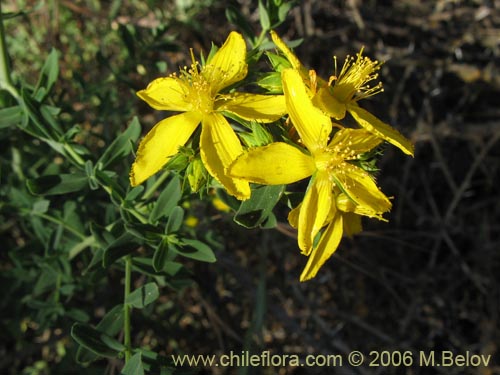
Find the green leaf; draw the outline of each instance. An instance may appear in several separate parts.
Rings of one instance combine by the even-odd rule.
[[[56,81],[59,73],[58,56],[57,50],[53,48],[49,54],[42,68],[40,76],[35,91],[34,97],[36,100],[41,102],[45,96],[49,93],[52,87]]]
[[[161,272],[165,266],[168,259],[167,257],[168,251],[168,241],[164,240],[163,239],[155,250],[153,257],[152,263],[153,267],[156,272]]]
[[[290,2],[286,2],[282,3],[279,7],[278,14],[278,22],[273,25],[273,28],[277,27],[277,26],[285,21],[288,14],[293,5],[293,3],[291,0]]]
[[[124,158],[128,156],[133,150],[131,140],[134,144],[139,137],[141,133],[141,126],[137,118],[135,116],[134,118],[126,130],[115,139],[99,159],[96,164],[98,169],[102,170],[111,164],[116,161]]]
[[[129,254],[136,250],[138,246],[137,242],[135,240],[134,236],[128,233],[124,233],[123,235],[118,238],[113,242],[104,250],[103,259],[103,267],[107,268],[117,260],[124,256]]]
[[[281,197],[284,190],[284,185],[277,185],[273,186],[261,186],[252,191],[251,198],[243,202],[233,218],[235,222],[247,228],[255,228],[262,224],[270,215],[274,207]]]
[[[266,31],[270,29],[270,20],[268,12],[263,3],[262,0],[259,0],[258,5],[259,14],[260,22],[262,29]]]
[[[249,125],[250,129],[251,129],[251,133],[246,132],[240,134],[240,136],[247,147],[255,147],[267,145],[273,141],[272,135],[260,124],[252,121]]]
[[[114,307],[106,313],[106,314],[98,324],[97,323],[96,329],[109,335],[113,336],[119,333],[123,326],[123,305],[119,304]]]
[[[168,217],[171,213],[174,208],[180,200],[182,196],[180,180],[177,176],[173,176],[173,177],[159,196],[152,210],[149,218],[150,222],[154,223],[162,217]]]
[[[88,185],[88,179],[85,174],[78,172],[77,173],[71,174],[48,175],[33,179],[27,181],[27,187],[32,194],[39,195],[56,195],[79,191]]]
[[[272,75],[277,74],[279,75],[280,85],[281,87],[281,71],[292,67],[291,63],[284,57],[270,52],[266,52],[267,57],[268,57],[273,68],[276,72],[270,73]]]
[[[130,201],[131,202],[135,201],[144,190],[145,189],[143,185],[140,185],[133,188],[126,194],[125,199],[126,201]]]
[[[169,217],[168,218],[167,224],[165,229],[165,233],[168,234],[174,233],[178,231],[181,227],[183,222],[184,216],[184,211],[181,206],[177,206],[175,207],[174,207]]]
[[[96,326],[96,330],[105,333],[110,336],[114,336],[119,333],[123,326],[123,306],[124,305],[120,304],[110,309],[102,319]],[[88,363],[99,359],[98,355],[82,346],[81,345],[78,349],[76,356],[77,363]]]
[[[24,103],[25,109],[29,117],[30,121],[25,124],[27,126],[21,126],[21,129],[33,136],[41,139],[46,142],[58,152],[61,152],[62,146],[53,139],[59,139],[63,134],[59,126],[55,127],[51,127],[46,124],[40,111],[40,103],[33,99],[29,90],[22,88],[21,91],[21,96]]]
[[[164,237],[164,235],[161,231],[161,227],[149,224],[133,223],[131,222],[124,225],[128,233],[141,240],[152,241],[156,241]]]
[[[121,374],[126,375],[144,375],[144,368],[142,362],[142,355],[140,351],[132,356],[122,370]]]
[[[33,205],[32,209],[32,213],[35,213],[42,214],[46,212],[47,212],[48,208],[49,208],[50,202],[49,200],[41,199],[39,200],[37,200]]]
[[[199,261],[212,263],[216,261],[216,258],[213,252],[209,246],[198,240],[184,239],[182,242],[182,246],[178,248],[174,246],[171,246],[172,250],[182,256],[197,260]]]
[[[276,72],[267,73],[262,75],[257,79],[256,84],[268,91],[268,93],[277,94],[281,94],[283,91],[282,85],[281,74]]]
[[[23,116],[23,111],[20,106],[15,106],[11,107],[0,109],[0,129],[7,128],[15,125],[21,123]]]
[[[132,292],[125,301],[125,303],[139,309],[143,308],[156,300],[159,296],[159,291],[156,283],[152,282],[147,284],[146,284]]]
[[[36,296],[41,294],[49,290],[53,290],[57,282],[59,275],[58,270],[48,264],[43,267],[44,268],[39,277],[37,281],[33,287],[32,290],[33,295]]]
[[[96,329],[84,324],[76,323],[72,326],[71,335],[75,341],[83,347],[100,356],[104,357],[113,358],[117,356],[120,351],[110,346],[109,343],[113,342],[113,346],[120,344],[116,340],[102,332],[101,332]]]
[[[122,39],[131,58],[135,57],[135,42],[134,31],[135,31],[132,24],[124,24],[120,23],[119,26],[118,31]]]

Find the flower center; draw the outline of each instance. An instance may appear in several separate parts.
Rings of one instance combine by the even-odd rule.
[[[185,67],[180,70],[180,79],[184,81],[189,88],[185,98],[187,102],[191,103],[193,110],[206,114],[212,112],[215,99],[212,93],[210,82],[206,79],[202,73],[203,67],[200,72],[199,63],[195,60],[192,50],[191,52],[192,63],[189,68]]]
[[[329,84],[332,95],[338,100],[343,103],[347,103],[351,101],[356,101],[376,94],[383,91],[381,81],[372,87],[371,81],[378,79],[378,70],[380,69],[381,63],[376,60],[372,61],[369,57],[362,56],[363,49],[356,55],[356,59],[351,56],[347,57],[341,70],[337,77],[337,60],[334,56],[335,66],[335,75],[330,77]]]
[[[339,155],[329,148],[324,148],[326,149],[322,150],[315,155],[314,154],[314,159],[316,167],[319,171],[331,171],[340,164],[343,160]]]
[[[359,155],[356,151],[351,148],[352,142],[347,140],[341,140],[332,145],[331,144],[323,149],[318,151],[314,156],[315,164],[318,170],[330,172],[337,168],[341,168],[344,161],[357,159]]]

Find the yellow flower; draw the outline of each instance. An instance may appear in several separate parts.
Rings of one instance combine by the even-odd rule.
[[[338,76],[332,76],[328,81],[316,76],[314,71],[308,71],[275,32],[271,31],[272,40],[289,61],[294,69],[299,72],[307,87],[309,95],[315,105],[331,117],[337,120],[342,120],[348,111],[359,125],[368,131],[401,149],[405,154],[414,155],[414,145],[396,130],[380,120],[369,112],[363,109],[357,104],[359,100],[375,94],[383,90],[380,82],[373,86],[369,83],[377,78],[381,63],[372,60],[362,54],[362,50],[357,54],[356,59],[348,56]]]
[[[247,74],[246,47],[243,37],[238,33],[232,31],[224,44],[202,68],[192,55],[193,62],[190,68],[184,68],[179,74],[157,79],[150,83],[146,89],[138,92],[138,96],[155,109],[184,112],[165,119],[156,124],[140,143],[135,161],[131,168],[130,181],[132,186],[138,185],[157,172],[165,165],[169,158],[177,153],[180,146],[184,146],[201,122],[200,149],[201,158],[209,173],[224,186],[229,193],[240,199],[247,199],[250,195],[250,188],[248,182],[227,176],[226,170],[229,165],[242,151],[241,143],[228,122],[223,116],[223,112],[228,112],[247,120],[254,120],[260,122],[272,122],[280,118],[285,112],[284,96],[273,96],[234,92],[230,93],[221,93],[223,89],[245,78]]]
[[[357,214],[381,219],[383,213],[390,210],[391,204],[387,197],[379,190],[372,178],[367,172],[349,162],[358,159],[360,155],[371,150],[382,142],[380,138],[363,129],[350,129],[342,128],[335,133],[331,140],[332,124],[330,117],[314,106],[308,94],[308,90],[299,72],[293,69],[287,69],[282,72],[283,87],[289,116],[299,135],[302,143],[308,151],[283,142],[277,142],[261,147],[251,149],[241,155],[230,167],[228,171],[231,176],[262,184],[288,184],[312,176],[302,204],[290,212],[289,221],[298,228],[298,244],[303,254],[308,255],[309,259],[300,279],[303,281],[314,277],[321,266],[335,252],[342,236],[345,217],[344,213],[356,214],[348,216],[348,235],[358,232]],[[317,245],[314,246],[315,237],[325,225],[327,225]]]

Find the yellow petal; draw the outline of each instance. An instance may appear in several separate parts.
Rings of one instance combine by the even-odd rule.
[[[289,48],[286,44],[274,31],[270,31],[271,36],[273,41],[278,49],[283,53],[290,63],[294,69],[299,70],[303,70],[305,71],[307,76],[307,70],[301,63],[297,57]]]
[[[276,142],[265,146],[253,148],[244,153],[230,166],[228,171],[231,176],[241,178],[254,183],[273,185],[288,184],[301,180],[312,175],[316,169],[314,161],[312,157],[305,154],[295,147],[282,142]]]
[[[343,226],[344,234],[349,237],[351,237],[356,234],[361,232],[362,230],[361,216],[357,214],[353,213],[342,213],[343,219]]]
[[[286,112],[285,99],[283,95],[259,95],[247,93],[235,93],[228,96],[224,96],[216,102],[215,109],[221,111],[227,111],[233,113],[246,120],[254,120],[260,122],[266,123],[275,121],[282,117]]]
[[[332,127],[330,118],[313,105],[307,93],[306,88],[298,72],[292,69],[287,69],[282,72],[283,86],[287,108],[293,124],[297,130],[304,144],[313,154],[317,149],[326,147]]]
[[[130,180],[132,187],[138,185],[161,169],[166,163],[169,157],[177,153],[179,147],[184,145],[188,140],[201,120],[201,117],[196,112],[186,112],[181,114],[169,117],[156,124],[142,140],[139,146],[136,159],[132,166],[130,176]]]
[[[206,168],[210,174],[224,186],[228,193],[241,200],[250,198],[250,188],[248,182],[237,178],[230,177],[227,173],[227,168],[243,151],[240,141],[227,121],[221,114],[213,113],[204,117],[202,121],[202,130],[200,140],[200,153]]]
[[[222,89],[245,78],[247,74],[246,51],[246,44],[241,34],[233,31],[229,35],[222,47],[218,50],[210,61],[203,69],[202,73],[211,86],[213,96]]]
[[[153,81],[148,85],[146,89],[137,92],[138,96],[152,107],[159,110],[186,111],[191,110],[192,106],[190,102],[186,98],[189,92],[189,89],[183,81],[175,77],[163,77],[165,78],[160,78]]]
[[[338,147],[340,155],[344,152],[344,159],[354,159],[361,154],[370,151],[379,145],[382,141],[382,139],[370,132],[364,129],[355,129],[345,128],[336,132],[328,146],[332,148]]]
[[[288,220],[290,225],[295,228],[298,228],[299,219],[301,204],[299,204],[289,212],[288,216]]]
[[[303,282],[315,277],[321,267],[333,254],[337,249],[341,240],[343,232],[343,219],[341,214],[337,213],[326,229],[323,233],[317,247],[312,252],[305,267],[300,276],[300,281]]]
[[[366,216],[382,219],[381,215],[390,210],[392,205],[388,199],[378,188],[370,175],[362,169],[350,164],[344,162],[330,174],[339,188],[344,192],[346,196],[355,203],[349,206],[347,202],[344,208],[340,200],[342,195],[337,196],[337,207],[348,212],[354,212]]]
[[[354,103],[348,105],[347,108],[349,112],[359,124],[360,126],[399,148],[406,154],[413,156],[414,152],[414,148],[413,144],[396,130],[383,122],[367,111],[358,106],[358,105]]]
[[[331,93],[329,86],[324,87],[320,88],[312,100],[315,106],[316,106],[331,117],[340,120],[344,118],[346,113],[346,105],[337,100]]]
[[[301,206],[298,225],[298,245],[304,255],[309,255],[313,246],[314,239],[317,234],[324,225],[330,211],[332,203],[332,185],[326,173],[318,171],[309,186]]]

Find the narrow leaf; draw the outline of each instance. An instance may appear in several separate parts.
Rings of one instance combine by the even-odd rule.
[[[243,202],[234,217],[235,222],[247,228],[254,228],[260,225],[268,218],[277,202],[278,202],[284,190],[284,185],[274,185],[266,186],[259,187],[252,191],[251,199]]]
[[[123,325],[123,305],[119,304],[108,311],[101,321],[97,324],[96,329],[100,332],[106,333],[109,336],[115,336],[122,329]],[[81,345],[78,349],[76,356],[77,363],[88,363],[99,359],[99,355],[98,355],[82,346]]]
[[[185,257],[205,262],[213,263],[217,260],[213,252],[209,246],[197,240],[184,239],[181,247],[177,247],[171,246],[172,250]]]
[[[131,293],[124,302],[136,308],[143,308],[156,300],[159,296],[159,291],[155,282],[151,282],[137,289]]]
[[[48,175],[33,179],[27,181],[27,186],[31,193],[37,195],[56,195],[79,191],[88,185],[88,179],[86,175],[81,173],[73,173],[75,174],[70,174]]]
[[[180,180],[177,176],[174,176],[163,191],[162,191],[157,200],[150,215],[150,221],[154,223],[155,222],[162,217],[168,217],[174,208],[178,203],[182,196]]]
[[[103,260],[103,267],[107,268],[117,260],[124,256],[129,254],[133,252],[139,246],[132,235],[128,233],[125,233],[108,246],[104,251]]]
[[[142,362],[142,354],[139,352],[132,356],[122,370],[121,374],[126,375],[144,375],[144,368]]]
[[[161,272],[165,266],[168,258],[167,259],[168,249],[168,241],[166,241],[162,240],[156,249],[153,256],[153,260],[152,264],[155,271],[157,272]]]
[[[106,341],[108,342],[114,339],[107,335],[87,325],[79,323],[75,323],[72,327],[71,331],[71,335],[75,341],[85,348],[100,356],[105,357],[112,358],[117,356],[119,352],[111,347],[101,339],[105,336],[107,336]]]
[[[126,130],[116,138],[106,150],[100,158],[96,164],[98,169],[102,170],[111,164],[116,161],[124,158],[130,154],[133,150],[131,140],[134,144],[139,137],[141,132],[141,126],[137,118],[135,116],[134,118]]]
[[[184,211],[181,206],[176,206],[172,211],[169,217],[168,218],[167,224],[165,229],[165,233],[168,234],[174,233],[178,231],[181,227],[183,222],[184,216]]]
[[[0,129],[7,128],[15,125],[21,123],[22,118],[23,116],[23,112],[20,106],[16,106],[12,107],[9,107],[1,109],[0,110]]]

